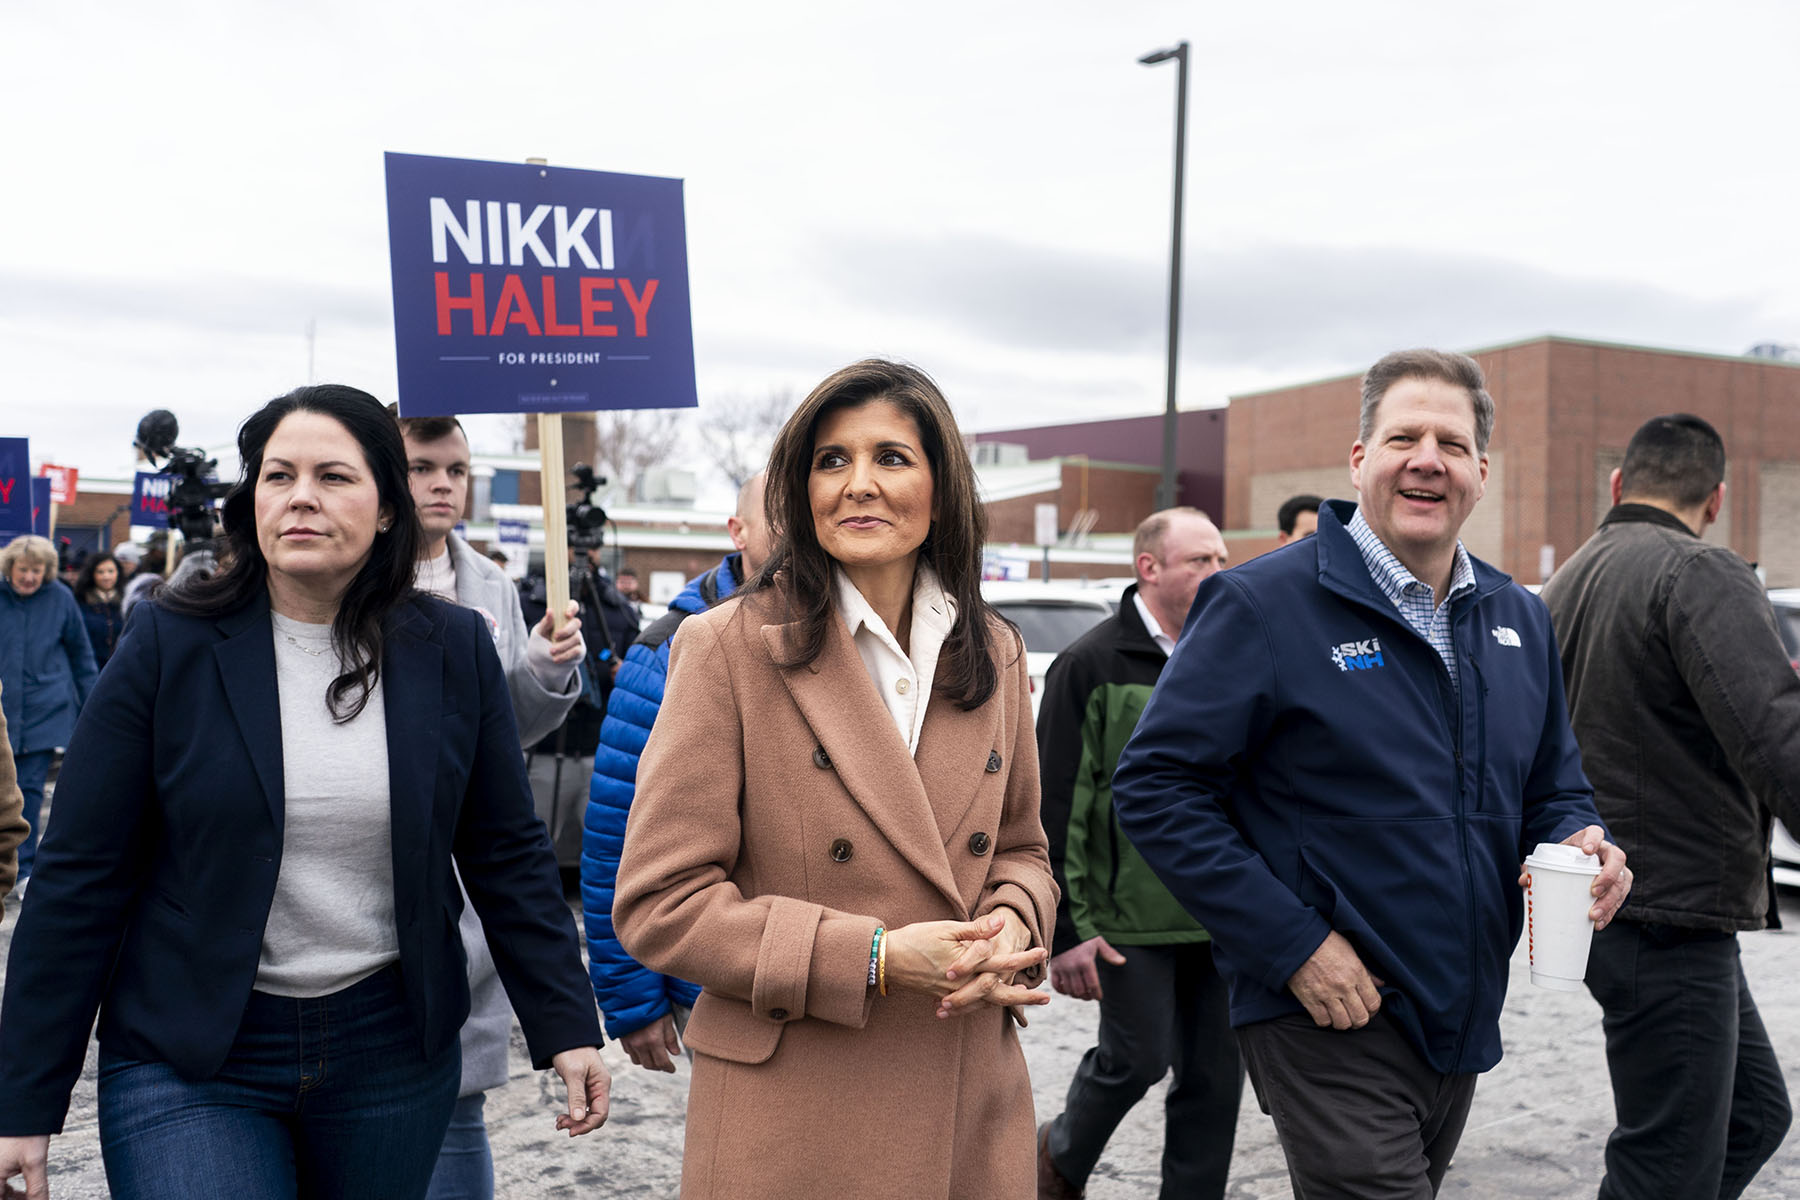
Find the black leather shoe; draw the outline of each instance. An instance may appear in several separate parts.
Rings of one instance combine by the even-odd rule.
[[[1050,1155],[1048,1147],[1049,1121],[1037,1127],[1037,1200],[1083,1200],[1085,1189],[1074,1186],[1059,1173]]]

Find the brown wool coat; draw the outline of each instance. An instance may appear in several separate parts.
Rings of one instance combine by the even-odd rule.
[[[23,797],[16,778],[16,770],[4,714],[0,711],[0,919],[4,916],[4,899],[17,881],[17,848],[26,838],[29,828],[23,816]]]
[[[881,998],[865,983],[873,931],[925,920],[971,919],[1006,904],[1023,916],[1037,945],[1046,945],[1057,897],[1038,813],[1037,761],[1024,651],[1013,631],[995,623],[999,685],[988,703],[969,713],[934,693],[915,756],[910,756],[842,622],[833,618],[826,650],[812,666],[782,671],[773,660],[787,637],[770,594],[761,592],[687,619],[674,642],[664,702],[642,759],[616,889],[614,920],[624,948],[651,967],[704,985],[686,1034],[694,1058],[681,1195],[688,1200],[948,1199],[1027,1200],[1035,1196],[1034,1115],[1029,1081],[1013,1022],[997,1007],[939,1021],[930,996],[894,992]]]

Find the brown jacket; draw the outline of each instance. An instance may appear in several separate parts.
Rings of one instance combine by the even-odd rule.
[[[666,697],[642,759],[616,889],[614,919],[624,948],[647,966],[703,985],[686,1036],[695,1054],[681,1195],[689,1200],[809,1200],[814,1197],[1026,1199],[1035,1195],[1033,1110],[1029,1080],[1012,1021],[997,1007],[940,1021],[928,996],[898,992],[881,998],[865,984],[872,932],[923,920],[972,919],[1004,903],[1018,911],[1044,946],[1057,899],[1038,813],[1037,761],[1024,650],[1012,629],[995,624],[1000,683],[990,701],[970,713],[933,694],[916,754],[910,757],[841,621],[832,620],[826,650],[812,666],[781,670],[774,661],[786,638],[772,595],[761,593],[689,618],[673,645]]]
[[[4,917],[4,899],[14,886],[17,876],[17,848],[26,838],[29,828],[23,816],[23,797],[17,782],[15,765],[4,714],[0,711],[0,918]]]

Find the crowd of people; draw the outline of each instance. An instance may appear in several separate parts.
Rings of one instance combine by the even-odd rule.
[[[1056,658],[1034,723],[1024,642],[981,597],[984,504],[949,402],[922,370],[872,359],[833,372],[791,414],[728,524],[733,549],[640,629],[636,578],[612,581],[578,548],[573,601],[559,614],[454,532],[467,501],[470,445],[454,417],[404,418],[353,387],[307,386],[248,418],[215,558],[171,578],[138,551],[92,556],[65,588],[49,542],[22,537],[0,552],[0,896],[28,877],[0,1003],[0,1176],[44,1197],[47,1159],[98,1018],[100,1140],[113,1195],[492,1197],[484,1095],[504,1080],[511,1029],[567,1088],[556,1129],[590,1133],[610,1112],[601,1025],[639,1069],[690,1072],[682,1196],[1080,1198],[1123,1116],[1168,1074],[1162,1196],[1224,1196],[1245,1078],[1280,1139],[1295,1197],[1433,1197],[1443,1183],[1481,1076],[1501,1059],[1500,1012],[1524,916],[1522,859],[1543,842],[1592,856],[1590,968],[1616,1105],[1599,1197],[1738,1197],[1781,1143],[1791,1119],[1784,1079],[1738,960],[1736,934],[1775,921],[1767,849],[1774,816],[1800,829],[1800,689],[1751,566],[1701,537],[1724,505],[1725,445],[1710,424],[1684,413],[1649,421],[1628,445],[1604,524],[1537,597],[1467,551],[1460,531],[1485,490],[1496,405],[1473,359],[1425,349],[1387,355],[1366,373],[1345,501],[1297,495],[1277,513],[1281,548],[1229,569],[1227,540],[1204,512],[1172,507],[1142,521],[1118,609]],[[1074,1068],[1063,1109],[1038,1123],[1019,1039],[1044,985],[1100,1009],[1096,1043]],[[586,970],[527,756],[584,763],[580,882]],[[47,835],[37,842],[46,776],[65,746]]]

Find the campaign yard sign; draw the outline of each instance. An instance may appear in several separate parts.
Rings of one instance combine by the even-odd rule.
[[[175,475],[140,471],[135,474],[131,505],[131,525],[167,529],[169,521],[169,499],[176,479]]]
[[[528,524],[524,521],[498,520],[496,526],[498,548],[508,557],[503,569],[509,578],[516,580],[523,579],[528,571],[530,553]]]
[[[59,505],[72,504],[77,497],[78,468],[49,464],[42,464],[39,474],[51,481],[51,498],[53,503]]]
[[[29,482],[32,508],[30,532],[47,538],[51,536],[52,494],[52,483],[50,479],[42,476],[31,478]]]
[[[532,164],[514,164],[389,153],[385,158],[400,411],[407,416],[489,412],[549,412],[697,406],[688,281],[682,180]]]
[[[26,438],[0,437],[0,539],[6,539],[33,531],[31,474],[29,468],[29,442]]]

